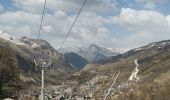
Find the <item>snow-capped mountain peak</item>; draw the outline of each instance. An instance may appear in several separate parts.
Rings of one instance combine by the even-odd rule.
[[[116,53],[117,52],[112,52],[112,51],[106,48],[95,44],[91,44],[87,49],[87,52],[91,54],[99,54],[109,57],[109,56],[113,56],[119,54],[118,52]]]
[[[19,45],[26,45],[20,41],[20,38],[18,38],[7,33],[2,31],[0,31],[0,38],[4,39],[11,42],[16,44]]]
[[[0,37],[6,40],[14,40],[15,38],[15,37],[5,32],[1,31],[0,32]]]
[[[87,51],[94,52],[99,51],[101,48],[98,46],[94,44],[92,44],[88,47]]]
[[[11,35],[6,32],[2,31],[0,31],[0,38],[8,41],[13,43],[17,45],[27,46],[32,48],[36,48],[40,46],[40,45],[37,44],[37,40],[33,39],[30,39],[24,36],[22,37],[16,37]],[[43,43],[41,40],[42,44],[43,44]]]
[[[76,47],[78,46],[74,47],[64,48],[62,51],[62,53],[66,53],[73,52],[81,56],[87,60],[89,62],[94,62],[105,59],[110,58],[112,56],[118,55],[120,53],[116,52],[113,52],[110,50],[106,48],[95,44],[90,44],[92,45],[88,45],[90,46],[86,48],[82,47]]]

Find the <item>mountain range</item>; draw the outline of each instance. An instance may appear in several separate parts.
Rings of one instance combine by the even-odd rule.
[[[116,53],[116,55],[110,51],[106,52],[107,50],[93,44],[86,49],[82,48],[81,52],[82,54],[71,52],[63,54],[64,56],[56,51],[49,43],[43,40],[39,40],[39,46],[36,39],[30,39],[26,37],[18,38],[19,37],[14,37],[6,33],[0,33],[0,50],[1,48],[0,57],[0,79],[0,95],[7,96],[11,96],[14,91],[18,91],[20,89],[26,89],[26,87],[33,87],[29,85],[31,84],[36,86],[40,84],[40,71],[38,71],[32,66],[34,59],[39,58],[43,59],[47,58],[51,60],[54,64],[53,68],[46,70],[45,82],[47,86],[50,84],[58,86],[64,93],[69,89],[67,88],[72,88],[75,96],[85,96],[89,95],[96,100],[103,99],[106,95],[109,89],[110,90],[109,94],[106,100],[165,100],[169,100],[170,96],[170,76],[170,40],[166,40],[149,44],[148,45],[133,49],[125,53],[121,54]],[[93,58],[97,57],[97,62],[92,61],[92,59],[86,60],[88,55],[96,55],[91,57]],[[84,69],[77,72],[77,68]],[[109,59],[105,59],[105,57],[109,57]],[[94,63],[89,63],[90,60]],[[98,59],[100,57],[103,59]],[[113,87],[109,87],[113,85]]]
[[[62,50],[62,54],[63,53],[66,60],[71,64],[80,70],[84,68],[87,65],[85,64],[93,63],[97,63],[102,60],[107,60],[111,59],[112,56],[115,56],[119,54],[119,52],[113,52],[108,49],[107,49],[103,47],[101,47],[95,44],[91,44],[88,48],[79,47],[75,47],[71,48],[72,47],[67,48],[63,48]]]
[[[149,44],[145,46],[133,49],[123,54],[120,54],[116,56],[113,56],[112,59],[108,60],[101,61],[100,63],[95,63],[86,65],[86,66],[81,73],[73,75],[68,78],[68,81],[76,81],[75,87],[77,87],[77,91],[79,92],[79,95],[88,94],[92,94],[94,95],[92,97],[96,100],[103,99],[109,89],[110,88],[110,92],[107,100],[162,100],[169,100],[170,96],[170,90],[169,92],[170,82],[170,77],[169,79],[170,71],[170,40],[163,40],[165,41],[156,42]],[[110,87],[115,79],[115,78],[118,73],[119,71],[120,73],[115,83],[111,89]],[[78,88],[77,84],[79,84]]]
[[[86,48],[82,47],[73,47],[71,50],[69,46],[69,48],[64,48],[62,49],[62,53],[66,53],[73,52],[83,57],[84,58],[90,63],[96,62],[101,60],[108,59],[112,56],[115,56],[119,54],[119,52],[114,52],[108,49],[95,44],[90,44],[92,45],[88,45],[90,46]]]

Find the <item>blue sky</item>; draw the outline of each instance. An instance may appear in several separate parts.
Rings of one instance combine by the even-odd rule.
[[[0,2],[2,6],[7,7],[13,6],[12,5],[12,0],[1,0]]]
[[[77,46],[86,47],[93,43],[115,50],[126,51],[132,48],[135,48],[153,42],[168,39],[170,38],[170,11],[169,13],[170,5],[170,0],[87,0],[87,2],[69,37],[64,46],[66,47]],[[36,38],[40,21],[40,18],[44,1],[45,0],[0,0],[0,30],[8,32],[12,35],[21,37],[26,36],[30,38]],[[81,4],[83,3],[83,0],[47,0],[47,7],[44,20],[42,33],[40,38],[46,40],[56,48],[58,48],[63,40],[79,9]]]

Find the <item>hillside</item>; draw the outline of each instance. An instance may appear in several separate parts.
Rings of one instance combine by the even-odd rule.
[[[72,71],[73,68],[72,68],[64,58],[62,54],[58,53],[47,41],[43,40],[39,40],[39,44],[37,44],[37,40],[35,39],[30,39],[26,37],[18,37],[12,36],[7,33],[0,32],[0,36],[1,38],[0,40],[1,44],[6,44],[11,48],[13,49],[17,56],[17,59],[24,58],[24,60],[20,61],[22,66],[20,66],[23,70],[28,72],[28,71],[32,69],[30,63],[33,62],[34,59],[51,59],[53,63],[54,62],[54,68],[58,70],[62,70],[63,72]]]
[[[79,70],[81,70],[83,67],[84,69],[84,67],[88,62],[88,61],[79,55],[75,53],[71,52],[70,53],[66,53],[64,54],[64,58],[72,65]]]
[[[32,88],[34,86],[36,86],[36,88],[39,88],[41,80],[40,81],[41,78],[40,69],[36,69],[33,65],[34,61],[34,59],[51,59],[52,64],[53,62],[53,67],[45,71],[45,81],[47,85],[50,84],[61,84],[65,77],[70,74],[76,71],[75,70],[64,58],[63,55],[59,53],[47,42],[43,40],[40,40],[39,43],[41,45],[36,45],[37,40],[33,39],[25,38],[27,37],[17,38],[12,36],[8,34],[2,33],[4,34],[1,34],[0,42],[0,46],[1,52],[0,50],[1,56],[0,69],[2,88],[1,90],[3,94],[0,94],[1,95],[0,97],[6,96],[10,97],[14,94],[17,96],[16,90],[18,93],[21,89],[25,91]],[[55,77],[60,77],[58,78]]]
[[[38,85],[40,85],[40,70],[36,70],[32,65],[33,61],[36,57],[45,58],[49,58],[54,62],[54,67],[46,71],[45,81],[46,83],[46,91],[52,91],[69,94],[71,90],[75,97],[76,96],[81,97],[90,96],[96,100],[104,99],[108,89],[111,85],[117,73],[120,72],[120,74],[118,77],[107,98],[107,100],[126,100],[168,100],[170,91],[169,92],[170,80],[169,76],[170,74],[170,40],[168,40],[152,43],[142,47],[133,49],[125,53],[114,56],[110,59],[101,61],[98,63],[88,64],[81,72],[76,72],[73,66],[70,66],[69,62],[67,62],[68,58],[65,58],[54,49],[45,40],[40,40],[40,45],[35,45],[36,40],[24,37],[19,40],[17,40],[21,42],[19,44],[10,41],[5,39],[0,39],[1,53],[1,65],[0,69],[1,73],[1,95],[6,96],[4,97],[13,95],[13,91],[17,91],[19,88],[23,91],[32,91],[25,88],[27,85],[31,89],[39,90]],[[82,58],[73,53],[68,60],[74,60],[71,62],[77,62],[73,65],[83,63],[79,61]],[[77,58],[77,60],[74,59]]]
[[[80,95],[84,93],[84,94],[88,95],[92,93],[94,98],[98,100],[104,98],[108,89],[113,81],[116,74],[120,71],[120,75],[119,75],[115,85],[113,87],[107,99],[108,100],[116,99],[117,100],[126,100],[124,99],[131,100],[168,100],[170,91],[168,89],[170,85],[170,81],[169,77],[170,71],[170,40],[165,40],[167,41],[162,41],[154,43],[138,48],[131,50],[124,54],[123,54],[113,57],[113,59],[108,61],[101,64],[90,64],[86,70],[78,75],[73,75],[67,80],[72,81],[70,80],[78,81],[79,85],[78,89],[80,93],[78,94]],[[134,71],[139,70],[133,78],[131,80],[130,77],[136,72]],[[137,67],[135,67],[138,62],[138,69],[134,69]]]
[[[21,81],[19,77],[20,74],[19,69],[17,66],[17,62],[15,56],[15,55],[10,48],[6,47],[5,47],[2,45],[0,45],[0,99],[4,98],[3,97],[12,95],[12,94],[14,91],[19,89],[20,87],[21,89],[21,83],[20,83]]]

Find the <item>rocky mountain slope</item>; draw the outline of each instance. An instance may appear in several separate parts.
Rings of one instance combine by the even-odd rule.
[[[89,67],[86,70],[78,74],[71,75],[68,79],[68,81],[76,83],[75,84],[76,89],[77,87],[77,95],[86,95],[93,94],[92,98],[96,100],[103,99],[105,96],[112,83],[115,78],[116,74],[120,71],[120,73],[116,82],[111,89],[111,90],[106,100],[126,100],[124,99],[131,100],[168,100],[170,97],[169,93],[170,79],[169,77],[170,73],[170,40],[166,40],[164,41],[156,42],[142,47],[131,50],[123,54],[113,57],[112,60],[98,64],[92,64],[86,65]]]
[[[101,47],[95,44],[92,44],[84,51],[79,52],[80,55],[85,58],[90,62],[96,62],[101,60],[108,59],[112,56],[115,56],[119,54],[118,52],[113,52],[103,47]]]
[[[20,38],[12,36],[7,33],[2,33],[4,32],[0,33],[1,43],[2,44],[7,44],[7,46],[11,47],[15,52],[17,56],[17,59],[21,59],[19,58],[22,57],[26,59],[24,60],[33,61],[35,59],[51,59],[54,64],[55,67],[54,68],[67,72],[67,71],[71,71],[73,69],[67,62],[64,58],[62,54],[58,53],[49,43],[44,40],[39,40],[39,44],[37,44],[37,40],[35,39],[30,39],[26,37],[22,37]],[[29,69],[30,64],[28,62],[24,62],[27,64],[22,64],[22,66],[21,66],[24,71],[27,71],[31,69],[30,67]],[[20,61],[23,62],[25,61]]]
[[[15,37],[3,32],[1,32],[0,35],[0,41],[1,53],[2,55],[5,53],[4,52],[8,51],[9,52],[4,54],[6,55],[0,57],[2,58],[1,59],[6,59],[4,58],[8,59],[4,61],[2,60],[1,63],[0,70],[2,67],[2,71],[3,73],[7,71],[8,71],[8,73],[2,75],[2,78],[11,84],[11,83],[6,77],[6,75],[7,77],[9,72],[11,76],[10,76],[12,79],[12,76],[18,80],[13,82],[12,82],[13,85],[14,83],[20,85],[16,82],[22,81],[19,83],[25,83],[25,85],[28,84],[39,85],[40,81],[40,70],[36,70],[34,66],[33,67],[34,59],[50,59],[53,64],[53,67],[47,70],[46,71],[46,76],[45,80],[47,84],[56,84],[61,82],[60,80],[67,76],[68,75],[73,72],[75,72],[75,69],[64,59],[63,55],[59,53],[47,42],[43,40],[41,40],[39,41],[39,45],[37,45],[37,40],[33,39],[30,39],[26,37],[22,37],[22,38]],[[11,65],[7,66],[7,70],[5,69],[4,69],[3,65],[9,64],[7,62],[8,60]],[[60,77],[61,78],[56,78],[56,77]],[[8,57],[9,55],[9,59]]]

